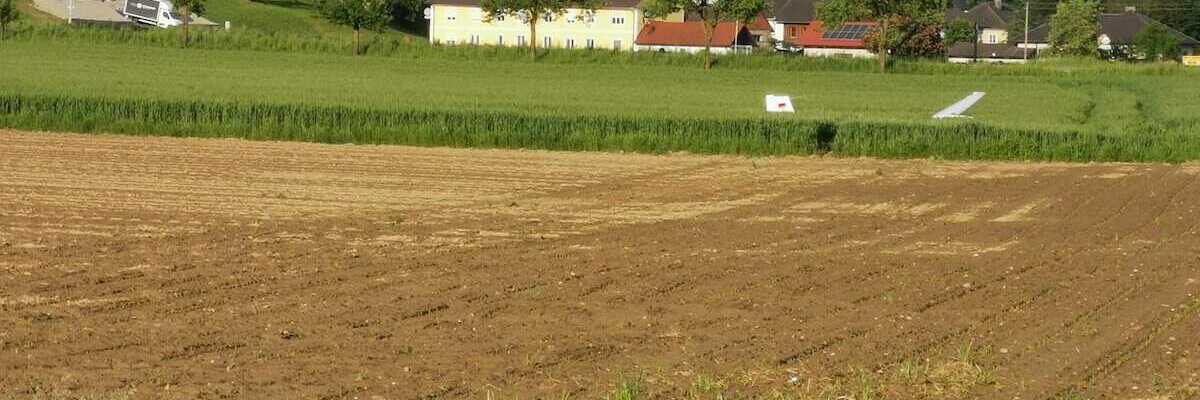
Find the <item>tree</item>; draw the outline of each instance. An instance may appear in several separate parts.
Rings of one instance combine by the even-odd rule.
[[[882,40],[877,40],[875,44],[881,72],[886,72],[888,53],[904,41],[909,33],[889,31],[889,25],[908,18],[918,24],[936,24],[943,16],[945,8],[945,0],[827,0],[818,8],[818,18],[825,25],[826,29],[835,29],[849,21],[877,21],[879,25],[878,36]]]
[[[353,32],[353,55],[360,55],[360,41],[361,31],[365,29],[380,31],[391,21],[394,4],[392,0],[319,0],[317,7],[320,15],[327,20],[335,24],[346,26],[351,28]]]
[[[179,17],[182,23],[181,32],[182,47],[187,47],[189,43],[189,27],[192,13],[204,13],[204,0],[174,0],[173,3],[178,9]]]
[[[528,44],[529,53],[531,58],[536,58],[537,40],[536,30],[539,19],[545,19],[547,22],[565,13],[568,8],[576,8],[589,11],[593,11],[603,5],[603,0],[481,0],[480,4],[482,9],[486,14],[486,21],[490,22],[497,18],[509,16],[519,19],[529,27],[530,33]]]
[[[1058,4],[1056,13],[1051,17],[1051,27],[1048,38],[1051,52],[1059,55],[1092,56],[1096,55],[1098,50],[1099,14],[1099,4],[1089,0],[1066,0]]]
[[[6,34],[9,25],[16,21],[20,15],[16,8],[15,0],[0,0],[0,40],[3,40]]]
[[[944,30],[944,42],[948,47],[958,43],[972,43],[977,41],[975,28],[973,24],[965,20],[960,19],[947,24]]]
[[[419,20],[424,16],[422,12],[425,5],[425,0],[393,0],[392,11],[393,20],[399,19],[410,22],[415,22]]]
[[[943,30],[941,24],[926,20],[920,21],[905,17],[893,17],[888,22],[889,42],[893,55],[909,57],[931,57],[944,55],[946,45],[953,44],[944,40],[941,36]],[[864,38],[864,47],[879,49],[880,31],[875,30],[868,33]],[[973,26],[969,32],[968,35],[973,35]]]
[[[711,50],[711,42],[714,31],[721,22],[732,21],[748,23],[755,19],[766,7],[764,0],[646,0],[642,7],[647,15],[659,17],[682,11],[687,14],[697,16],[701,19],[704,37],[704,67],[707,71],[712,65]]]
[[[1179,57],[1180,53],[1179,44],[1179,39],[1176,37],[1161,24],[1150,24],[1147,28],[1135,36],[1134,47],[1135,53],[1149,60],[1156,60],[1173,59]]]

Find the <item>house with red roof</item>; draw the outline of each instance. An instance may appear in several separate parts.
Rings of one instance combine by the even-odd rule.
[[[747,25],[747,27],[756,46],[761,47],[770,47],[773,41],[774,32],[772,26],[765,15],[765,13],[760,13],[756,18]]]
[[[799,47],[805,56],[818,57],[841,57],[872,58],[876,55],[865,47],[865,38],[867,34],[877,29],[878,24],[873,22],[847,22],[836,28],[829,29],[820,21],[812,21],[804,31],[795,40],[793,46]]]
[[[704,27],[701,21],[673,22],[647,20],[635,40],[635,51],[677,52],[698,53],[704,49]],[[710,43],[712,54],[725,54],[735,52],[750,51],[755,44],[754,39],[746,25],[732,22],[722,22],[715,28]]]

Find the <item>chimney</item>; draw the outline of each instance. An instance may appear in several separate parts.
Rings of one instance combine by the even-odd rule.
[[[1126,13],[1136,13],[1137,11],[1136,6],[1126,6],[1124,9]]]
[[[994,5],[997,11],[1002,9],[1003,1],[1004,0],[992,0],[994,1]]]

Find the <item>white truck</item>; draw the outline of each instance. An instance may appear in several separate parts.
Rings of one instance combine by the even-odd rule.
[[[173,4],[167,0],[126,0],[123,9],[123,14],[135,22],[156,26],[162,28],[171,28],[182,24],[181,17],[175,13]]]

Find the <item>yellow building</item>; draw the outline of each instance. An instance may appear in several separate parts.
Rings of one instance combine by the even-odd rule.
[[[641,0],[611,0],[605,6],[594,11],[571,9],[560,15],[540,15],[536,25],[537,45],[542,48],[588,48],[634,50],[635,40],[643,24],[643,14],[639,6]],[[430,40],[434,43],[449,45],[527,46],[530,34],[529,27],[520,16],[498,16],[490,22],[480,7],[478,0],[433,0],[428,15],[430,22]],[[682,13],[669,18],[682,20]]]

